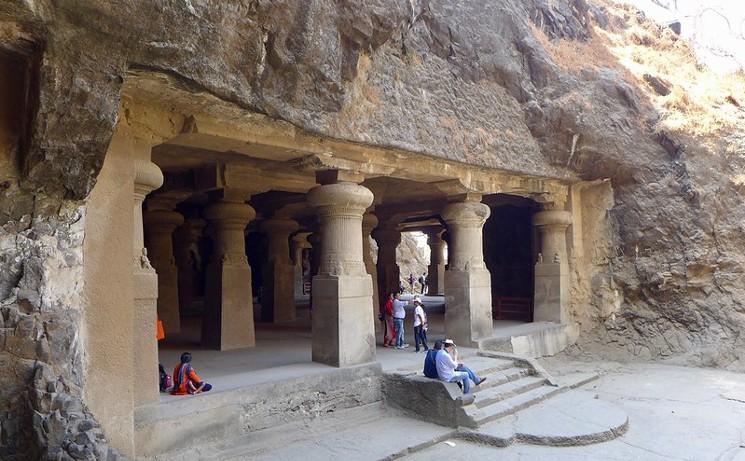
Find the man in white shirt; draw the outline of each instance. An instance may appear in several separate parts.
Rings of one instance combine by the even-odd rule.
[[[470,392],[470,382],[473,381],[476,385],[480,385],[485,379],[480,378],[472,371],[466,367],[458,364],[458,355],[456,346],[452,340],[446,339],[443,344],[444,349],[438,352],[435,359],[438,376],[440,380],[448,382],[458,382],[462,383],[464,395]]]
[[[413,301],[415,306],[414,315],[414,322],[415,352],[420,352],[420,342],[426,352],[429,350],[426,334],[427,328],[427,318],[422,305],[421,300],[417,295]]]
[[[403,349],[409,347],[409,345],[404,343],[404,321],[406,314],[405,307],[407,303],[400,299],[400,294],[396,294],[393,303],[393,318],[396,331],[396,349]]]

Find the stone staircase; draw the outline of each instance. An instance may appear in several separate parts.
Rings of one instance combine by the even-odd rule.
[[[401,408],[421,419],[445,426],[474,428],[512,414],[541,402],[548,398],[584,384],[597,378],[596,374],[580,373],[563,377],[559,380],[553,378],[533,360],[508,354],[479,351],[478,355],[463,358],[463,362],[483,378],[488,378],[481,386],[475,386],[472,393],[464,395],[458,385],[424,377],[420,371],[400,370],[386,373],[384,384],[384,393],[388,403]]]

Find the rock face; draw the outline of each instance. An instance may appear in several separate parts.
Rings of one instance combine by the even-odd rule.
[[[0,275],[0,361],[4,385],[0,391],[0,456],[4,459],[110,459],[114,456],[81,402],[83,353],[80,338],[82,232],[87,198],[99,171],[117,119],[122,88],[132,72],[166,73],[184,88],[213,95],[246,109],[267,114],[320,134],[370,144],[388,145],[470,163],[535,175],[584,180],[608,180],[614,195],[597,214],[610,217],[610,239],[596,243],[591,264],[573,274],[581,292],[573,309],[580,333],[577,352],[649,359],[669,357],[695,364],[743,368],[745,233],[742,204],[745,140],[735,132],[713,133],[716,143],[684,130],[659,131],[660,112],[650,100],[645,82],[628,77],[619,59],[609,58],[601,39],[608,30],[624,29],[629,20],[661,35],[640,16],[577,0],[427,0],[201,1],[114,2],[106,0],[34,1],[0,3],[2,51],[21,60],[29,73],[27,121],[5,150],[19,167],[1,174],[0,197],[2,268]]]

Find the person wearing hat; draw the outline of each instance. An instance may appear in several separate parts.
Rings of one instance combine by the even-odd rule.
[[[470,392],[471,380],[475,385],[479,385],[484,382],[486,378],[481,378],[466,366],[458,363],[458,354],[456,344],[450,339],[446,339],[443,343],[444,350],[438,353],[435,358],[436,365],[438,376],[441,381],[461,383],[465,395]]]

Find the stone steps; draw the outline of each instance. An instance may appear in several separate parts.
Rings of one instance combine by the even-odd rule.
[[[552,396],[585,383],[597,377],[597,375],[579,375],[557,381],[532,360],[519,357],[514,355],[480,351],[478,356],[464,357],[463,362],[480,376],[488,379],[480,386],[475,386],[472,393],[464,395],[455,383],[447,383],[423,377],[420,372],[394,373],[387,374],[388,381],[386,395],[387,401],[425,420],[452,427],[476,428],[539,403]]]
[[[484,383],[474,388],[475,393],[480,393],[487,389],[517,380],[523,377],[531,375],[531,370],[527,368],[517,367],[514,366],[506,369],[492,372],[488,374],[485,374],[481,372],[476,372],[479,376],[487,379]]]
[[[478,408],[482,408],[517,395],[527,392],[545,385],[545,380],[539,377],[527,376],[515,381],[507,382],[491,388],[483,390],[479,390],[476,394],[474,405]]]

